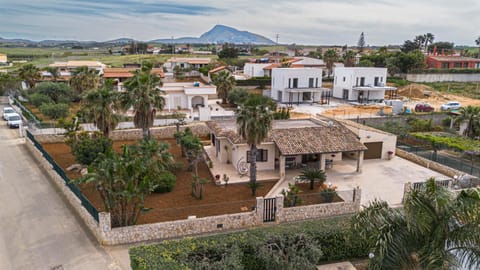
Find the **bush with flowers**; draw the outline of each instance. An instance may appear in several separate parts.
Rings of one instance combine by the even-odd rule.
[[[332,186],[332,185],[330,182],[327,186],[327,184],[322,184],[320,193],[323,198],[324,198],[325,202],[329,203],[333,201],[333,199],[337,193],[336,191],[337,187],[338,186]]]

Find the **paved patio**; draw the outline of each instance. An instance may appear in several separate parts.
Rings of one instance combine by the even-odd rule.
[[[331,182],[338,190],[343,191],[353,190],[357,185],[362,189],[362,198],[361,202],[363,206],[376,198],[386,201],[391,205],[395,205],[400,204],[403,197],[404,184],[408,182],[420,182],[424,181],[430,177],[434,177],[438,179],[447,179],[448,177],[436,172],[399,157],[395,157],[391,160],[380,160],[378,159],[364,160],[362,173],[356,173],[356,160],[346,160],[334,162],[332,169],[326,169],[327,179],[326,183]],[[280,193],[283,189],[288,187],[288,183],[294,183],[293,177],[299,174],[301,170],[287,170],[285,180],[277,184],[267,196],[274,196]]]

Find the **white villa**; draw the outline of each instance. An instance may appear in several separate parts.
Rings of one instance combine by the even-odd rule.
[[[55,62],[51,64],[49,64],[49,67],[54,67],[58,68],[59,72],[66,72],[70,73],[74,71],[78,68],[81,67],[86,66],[90,69],[94,69],[98,71],[100,75],[101,74],[103,73],[103,69],[105,69],[106,65],[98,61],[84,61],[70,60],[66,62]]]
[[[102,76],[104,79],[110,79],[114,81],[114,85],[116,86],[117,90],[117,91],[121,91],[125,90],[123,85],[126,80],[134,76],[134,72],[139,69],[141,69],[139,67],[136,67],[132,68],[105,68],[103,73]],[[165,75],[162,68],[153,68],[150,73],[156,74],[161,78],[165,78]]]
[[[322,69],[318,68],[276,68],[272,70],[271,92],[266,91],[265,94],[270,96],[273,99],[281,103],[328,103],[331,96],[331,90],[326,88],[322,88]]]
[[[387,76],[387,68],[356,67],[337,67],[335,70],[334,84],[333,89],[333,97],[340,98],[344,100],[357,102],[360,103],[376,103],[383,102],[385,95],[385,91],[396,91],[395,87],[386,86]]]
[[[208,102],[209,98],[217,98],[216,86],[212,85],[206,85],[199,82],[166,82],[159,88],[165,92],[165,105],[164,109],[169,111],[178,109],[176,108],[187,109],[193,111],[194,108],[200,107],[204,107],[208,106]]]
[[[361,173],[364,156],[364,152],[369,149],[360,142],[356,134],[339,122],[326,118],[311,118],[306,119],[274,120],[269,136],[265,142],[257,146],[257,171],[264,171],[278,170],[280,178],[284,178],[286,169],[296,169],[309,166],[319,168],[323,170],[331,166],[334,161],[340,161],[344,159],[356,160],[356,171]],[[249,148],[245,141],[238,135],[235,121],[210,121],[206,124],[210,128],[212,145],[206,152],[221,163],[230,164],[240,173],[244,170],[247,165]]]
[[[244,65],[244,75],[247,77],[261,77],[265,76],[269,77],[272,76],[272,70],[276,68],[280,68],[282,64],[278,63],[265,61],[261,61],[259,62],[249,62]],[[288,67],[295,68],[307,68],[305,67],[314,68],[325,68],[326,66],[323,60],[319,59],[312,58],[306,57],[296,57],[286,61],[290,66]]]
[[[177,58],[173,57],[168,60],[168,61],[164,63],[164,67],[166,68],[168,72],[173,72],[174,68],[178,66],[178,67],[183,68],[191,68],[195,70],[199,70],[198,69],[211,63],[211,58]]]

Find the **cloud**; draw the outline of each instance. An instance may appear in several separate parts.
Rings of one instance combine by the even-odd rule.
[[[187,36],[198,36],[218,23],[260,34],[272,39],[279,33],[281,43],[355,45],[361,32],[365,32],[366,42],[371,45],[400,44],[418,34],[429,32],[434,33],[437,40],[449,40],[459,44],[472,44],[476,36],[480,35],[479,23],[480,1],[472,0],[457,0],[454,5],[448,0],[438,0],[433,3],[426,0],[406,0],[402,1],[386,0],[300,0],[296,1],[278,0],[252,1],[213,0],[207,1],[189,0],[181,1],[129,0],[2,0],[0,23],[0,36],[19,37],[36,39],[69,38],[84,40],[105,40],[122,37],[130,37],[142,40]]]

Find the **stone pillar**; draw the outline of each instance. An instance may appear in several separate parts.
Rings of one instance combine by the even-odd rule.
[[[323,170],[324,171],[325,171],[325,167],[326,155],[324,154],[320,154],[319,163],[320,163],[319,165],[319,169]]]
[[[361,190],[358,185],[353,191],[354,192],[353,201],[355,210],[358,211],[360,209],[361,201]]]
[[[356,172],[362,173],[360,172],[362,172],[362,168],[364,156],[364,151],[358,151],[357,160],[357,167]]]
[[[402,199],[402,205],[404,202],[406,194],[410,192],[412,189],[412,183],[410,182],[408,182],[404,184],[404,191]]]
[[[284,200],[284,196],[279,194],[279,195],[276,196],[276,208],[275,219],[276,223],[280,223],[282,220],[283,208]]]
[[[257,197],[256,200],[256,210],[255,208],[256,214],[256,224],[258,225],[263,223],[263,219],[264,205],[264,198],[262,197]]]
[[[192,97],[191,96],[187,96],[187,105],[188,109],[190,109],[191,114],[193,114],[192,99]],[[193,115],[192,118],[193,120]]]
[[[111,216],[109,212],[100,212],[99,214],[98,212],[99,218],[99,225],[101,237],[103,242],[107,241],[107,235],[111,230]]]
[[[284,180],[285,176],[285,156],[281,155],[280,154],[279,161],[279,165],[280,177],[280,181]]]

